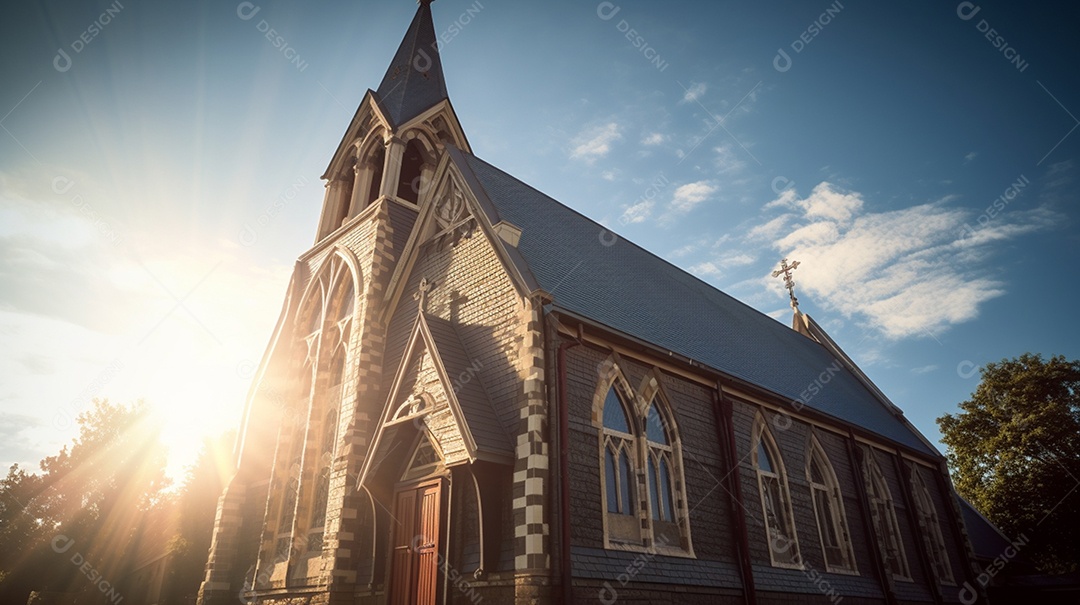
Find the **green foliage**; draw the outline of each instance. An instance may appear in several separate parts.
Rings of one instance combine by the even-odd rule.
[[[95,400],[93,408],[78,417],[79,436],[57,454],[41,461],[42,474],[31,474],[14,465],[0,485],[0,584],[0,602],[25,602],[29,590],[79,591],[94,587],[69,559],[76,551],[113,585],[120,583],[140,521],[157,502],[169,482],[165,474],[165,452],[158,439],[160,425],[142,402],[128,406],[112,404],[105,400]],[[52,549],[53,540],[72,541],[72,550],[62,554]]]
[[[959,405],[961,412],[938,417],[956,489],[1013,540],[1024,533],[1032,542],[1024,554],[1046,572],[1068,572],[1080,569],[1080,524],[1075,523],[1080,511],[1080,362],[1057,356],[1045,361],[1041,356],[1026,353],[1017,358],[988,364],[981,369],[981,382],[970,398]]]
[[[173,562],[170,568],[171,600],[177,602],[184,597],[193,597],[197,592],[204,573],[212,537],[217,501],[231,475],[231,446],[235,439],[235,433],[230,432],[213,439],[205,439],[199,456],[193,466],[189,467],[185,481],[177,496],[178,520],[177,532],[168,545],[168,550],[173,556]]]

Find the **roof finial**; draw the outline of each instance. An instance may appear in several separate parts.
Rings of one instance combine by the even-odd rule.
[[[421,313],[425,312],[426,310],[427,295],[433,286],[433,283],[428,281],[429,280],[425,277],[421,279],[417,292],[414,293],[414,299],[419,302],[419,309]]]
[[[785,286],[789,292],[791,307],[798,312],[798,301],[794,293],[794,288],[796,284],[792,277],[792,272],[800,265],[800,261],[794,261],[788,266],[788,259],[784,258],[781,263],[781,268],[772,272],[773,278],[778,277],[782,274],[784,277],[784,282]]]

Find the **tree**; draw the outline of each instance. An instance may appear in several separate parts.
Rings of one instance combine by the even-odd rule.
[[[172,538],[169,544],[169,551],[173,558],[169,578],[170,592],[168,602],[182,602],[186,599],[193,599],[197,592],[204,573],[210,547],[219,496],[234,470],[231,449],[236,433],[231,431],[212,439],[206,438],[196,462],[187,469],[186,479],[176,498],[179,522],[178,532]]]
[[[956,489],[1013,540],[1023,535],[1031,541],[1024,553],[1042,572],[1056,573],[1076,571],[1080,566],[1080,525],[1076,521],[1080,512],[1080,361],[1057,356],[1045,361],[1040,355],[1026,353],[1017,358],[988,364],[981,369],[981,382],[970,398],[959,405],[961,412],[938,417]]]
[[[90,564],[103,581],[116,582],[121,579],[138,526],[160,499],[169,482],[165,474],[165,452],[158,438],[161,426],[142,401],[128,406],[95,399],[92,410],[78,416],[79,436],[57,454],[41,461],[42,475],[30,474],[14,465],[0,485],[0,602],[26,602],[28,590],[92,591],[101,589],[72,559]]]

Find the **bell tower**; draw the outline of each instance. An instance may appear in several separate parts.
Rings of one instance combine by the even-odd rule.
[[[329,602],[346,602],[358,587],[372,585],[377,576],[371,553],[373,503],[356,482],[384,399],[378,393],[383,376],[395,368],[383,368],[388,290],[418,217],[433,200],[436,168],[446,163],[447,147],[471,151],[448,97],[429,0],[422,0],[377,90],[366,92],[323,173],[325,192],[313,246],[298,257],[277,325],[253,379],[235,452],[236,471],[219,500],[212,544],[198,602],[202,605],[248,602],[282,603],[302,599]]]
[[[376,91],[368,90],[322,178],[326,181],[326,191],[316,239],[316,244],[334,233],[344,224],[379,200],[385,199],[420,206],[429,200],[433,173],[447,142],[468,152],[470,148],[449,100],[431,14],[431,0],[421,0],[415,16]]]

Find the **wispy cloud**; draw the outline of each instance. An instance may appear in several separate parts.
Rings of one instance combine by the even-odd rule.
[[[575,138],[570,157],[574,159],[581,159],[589,163],[593,162],[597,159],[605,156],[610,152],[612,143],[622,137],[618,123],[610,122],[605,125],[589,129]]]
[[[694,102],[698,100],[703,96],[707,89],[707,84],[703,82],[694,82],[686,89],[683,97],[680,103],[685,103]]]
[[[716,263],[710,261],[706,261],[689,267],[690,272],[696,275],[704,277],[720,277],[723,273],[721,267]]]
[[[716,166],[720,173],[730,176],[742,172],[747,168],[747,163],[743,158],[747,156],[731,142],[726,142],[714,148],[716,155]]]
[[[790,189],[766,207],[786,209],[786,213],[750,229],[747,237],[770,237],[772,247],[784,255],[801,261],[799,285],[808,294],[848,316],[861,317],[892,339],[930,334],[977,317],[981,304],[1005,293],[1004,284],[978,271],[991,243],[1034,231],[1047,225],[1046,210],[1015,212],[968,238],[959,238],[968,211],[947,208],[943,203],[929,203],[890,212],[869,212],[860,193],[844,191],[825,181],[801,199]]]
[[[663,143],[667,140],[667,136],[661,133],[654,132],[647,135],[642,138],[641,144],[645,146],[654,146],[659,145]]]
[[[680,185],[674,192],[672,203],[672,209],[679,212],[687,212],[691,210],[699,204],[707,199],[718,190],[717,186],[706,180]]]
[[[654,205],[653,200],[641,200],[625,209],[619,220],[622,224],[633,223],[638,223],[643,222],[651,216]]]

